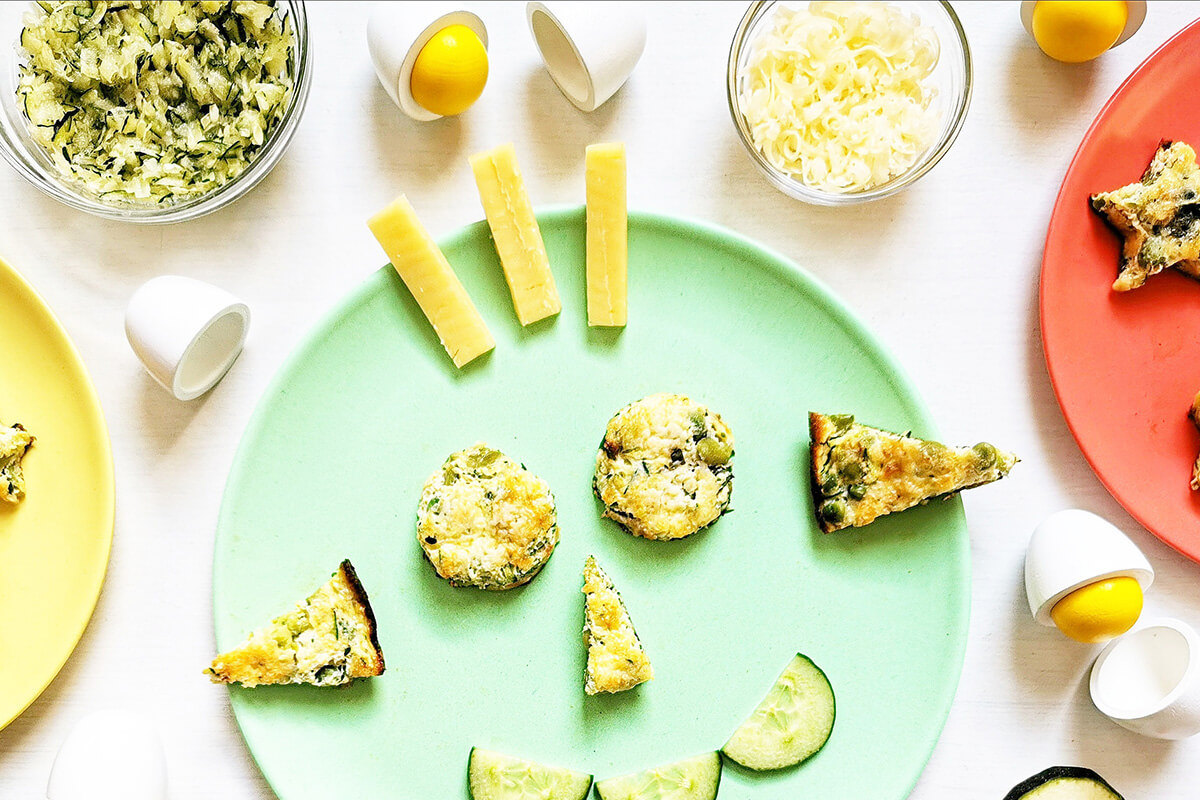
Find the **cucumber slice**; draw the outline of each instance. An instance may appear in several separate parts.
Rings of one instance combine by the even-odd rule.
[[[473,800],[584,800],[592,785],[593,776],[562,768],[554,767],[478,748],[472,748],[468,765],[469,792]]]
[[[723,754],[739,764],[754,770],[772,770],[797,764],[819,751],[827,741],[833,728],[836,711],[833,690],[824,672],[803,654],[797,654],[789,663],[760,704],[735,731],[722,750]]]
[[[1023,781],[1015,787],[1005,796],[1004,800],[1123,800],[1122,796],[1095,772],[1087,768],[1067,766],[1053,766]]]
[[[596,790],[601,800],[715,800],[721,775],[722,763],[718,752],[711,752],[637,773],[610,778],[596,783]]]

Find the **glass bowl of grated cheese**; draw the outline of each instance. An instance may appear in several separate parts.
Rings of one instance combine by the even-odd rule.
[[[754,2],[745,13],[732,42],[727,68],[727,94],[735,129],[755,164],[773,185],[794,198],[819,205],[845,205],[893,195],[925,174],[948,152],[964,122],[972,90],[972,66],[966,35],[948,2],[853,2]]]
[[[263,179],[280,160],[298,126],[312,81],[307,20],[303,0],[177,4],[112,0],[84,0],[80,2],[0,3],[0,41],[10,49],[0,73],[0,155],[35,187],[64,204],[101,217],[138,223],[173,223],[193,219],[235,202]]]

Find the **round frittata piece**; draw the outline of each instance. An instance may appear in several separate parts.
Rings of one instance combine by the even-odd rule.
[[[509,457],[481,442],[451,455],[426,482],[419,502],[417,534],[422,550],[439,575],[455,586],[471,586],[492,590],[510,589],[530,581],[549,559],[559,539],[555,503],[547,483]]]
[[[635,535],[655,540],[668,540],[686,537],[709,525],[730,507],[733,476],[731,463],[734,445],[732,432],[719,415],[682,394],[653,394],[621,409],[608,424],[597,458],[593,489],[605,506],[604,516],[613,519]]]

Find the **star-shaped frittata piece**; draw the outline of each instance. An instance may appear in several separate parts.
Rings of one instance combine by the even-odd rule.
[[[1162,141],[1140,181],[1111,191],[1091,195],[1092,208],[1106,219],[1124,238],[1118,277],[1113,286],[1114,291],[1127,291],[1141,286],[1147,278],[1169,267],[1174,267],[1193,277],[1200,278],[1200,171],[1193,148],[1181,142]]]

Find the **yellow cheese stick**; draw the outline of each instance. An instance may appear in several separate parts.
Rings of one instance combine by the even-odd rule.
[[[460,367],[494,348],[494,341],[477,310],[444,255],[422,226],[407,198],[402,195],[367,221],[369,227],[437,333],[442,344],[456,365]]]
[[[626,322],[627,282],[627,227],[625,146],[621,143],[589,145],[586,150],[586,261],[588,326],[624,326]]]
[[[516,159],[512,143],[469,157],[480,197],[520,323],[524,326],[561,312],[561,305],[543,241]]]

